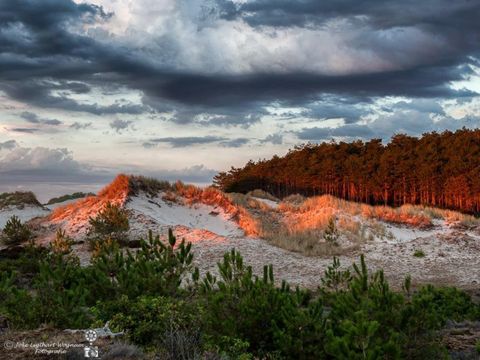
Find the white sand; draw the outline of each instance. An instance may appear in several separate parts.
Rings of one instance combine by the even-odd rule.
[[[15,215],[23,222],[30,220],[36,217],[44,216],[50,213],[49,211],[42,208],[38,206],[26,206],[22,209],[15,207],[8,207],[4,209],[0,210],[0,228],[4,227],[9,218]]]

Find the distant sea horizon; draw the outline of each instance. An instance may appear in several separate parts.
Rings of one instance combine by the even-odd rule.
[[[66,181],[52,182],[24,181],[13,184],[13,183],[4,184],[0,183],[0,193],[20,191],[32,191],[38,199],[40,203],[45,204],[52,198],[77,192],[82,192],[87,193],[91,192],[95,194],[109,183],[107,179],[105,182],[86,183],[78,182],[64,182]],[[212,183],[199,183],[184,181],[201,187],[210,185]]]

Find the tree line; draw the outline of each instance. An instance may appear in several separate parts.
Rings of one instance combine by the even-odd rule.
[[[217,173],[213,183],[224,191],[245,193],[255,189],[262,189],[271,193],[280,198],[297,193],[307,196],[329,194],[348,200],[372,204],[383,204],[393,206],[399,206],[405,204],[418,204],[453,209],[475,214],[480,214],[480,129],[468,129],[464,128],[454,132],[450,131],[426,133],[419,138],[402,134],[394,135],[388,144],[383,144],[381,139],[374,139],[367,141],[310,143],[296,146],[283,157],[275,156],[269,160],[249,161],[244,167],[238,168],[232,167],[229,171]]]

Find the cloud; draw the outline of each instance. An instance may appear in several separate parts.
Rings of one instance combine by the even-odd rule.
[[[143,144],[143,146],[147,148],[152,147],[160,143],[165,143],[170,145],[175,148],[180,147],[186,147],[190,146],[207,144],[216,143],[222,141],[227,141],[228,139],[223,137],[213,136],[196,136],[194,137],[174,137],[154,138]]]
[[[75,160],[71,151],[65,148],[47,148],[43,147],[27,148],[18,146],[13,139],[4,143],[0,143],[0,149],[5,146],[9,151],[3,155],[0,154],[0,175],[5,184],[9,183],[20,184],[18,183],[33,184],[41,183],[86,184],[108,184],[117,173],[138,174],[155,177],[171,181],[181,180],[186,182],[203,183],[210,183],[213,177],[218,171],[199,165],[174,170],[160,169],[140,169],[133,166],[128,166],[105,168],[100,168]]]
[[[52,149],[42,147],[30,148],[16,147],[1,158],[0,159],[0,172],[23,171],[35,171],[40,170],[44,171],[63,172],[67,173],[78,172],[82,169],[81,165],[73,159],[71,152],[64,148]]]
[[[125,103],[116,103],[108,105],[100,105],[96,103],[90,103],[80,102],[68,96],[79,93],[79,83],[66,81],[59,83],[50,81],[26,79],[22,82],[14,81],[6,81],[0,85],[0,89],[12,98],[41,108],[50,108],[78,112],[85,112],[97,115],[116,114],[132,114],[137,115],[146,111],[145,106],[139,104]],[[68,76],[72,74],[66,74],[63,76]]]
[[[342,140],[380,138],[386,141],[394,134],[399,133],[404,133],[413,136],[420,136],[424,133],[433,131],[440,132],[447,130],[455,130],[463,127],[472,128],[476,128],[480,127],[480,116],[468,114],[459,118],[454,118],[448,115],[437,99],[416,99],[411,101],[399,101],[387,107],[383,107],[381,112],[374,112],[368,113],[366,117],[362,119],[358,119],[353,123],[346,122],[342,125],[334,127],[315,127],[305,128],[294,132],[300,140],[311,141],[321,141],[328,140],[333,138]]]
[[[120,132],[130,127],[130,125],[134,122],[127,120],[116,119],[111,122],[110,123],[110,127],[119,133]]]
[[[237,148],[242,146],[250,142],[250,140],[246,138],[235,138],[237,139],[232,139],[220,142],[220,145],[226,147]]]
[[[14,140],[8,140],[4,142],[0,142],[0,151],[3,150],[11,150],[17,147],[18,145],[18,143]]]
[[[8,131],[24,133],[32,134],[37,132],[40,130],[36,128],[9,128]]]
[[[154,177],[160,179],[171,181],[181,180],[187,183],[206,184],[210,184],[214,176],[218,174],[218,170],[208,168],[202,164],[203,165],[196,165],[176,170],[150,170],[148,171],[142,170],[140,174]],[[128,173],[135,173],[135,171],[131,171]]]
[[[235,148],[240,147],[250,142],[250,139],[246,138],[236,138],[230,139],[225,137],[215,136],[193,136],[191,137],[174,137],[154,138],[142,144],[144,148],[151,148],[156,147],[159,143],[164,143],[168,144],[174,148],[178,148],[201,145],[212,144],[217,144],[223,147]]]
[[[229,19],[240,17],[253,26],[272,26],[277,27],[308,26],[318,26],[327,24],[333,19],[348,19],[362,23],[366,23],[381,29],[396,27],[421,26],[441,27],[452,23],[459,24],[464,28],[470,28],[475,25],[475,15],[480,8],[479,4],[475,2],[463,1],[453,3],[447,0],[426,0],[421,3],[411,0],[404,1],[400,4],[394,0],[387,0],[380,2],[373,0],[358,2],[354,0],[347,0],[339,2],[335,0],[318,1],[314,0],[291,1],[287,0],[258,0],[239,2],[224,0],[218,0],[216,9],[219,16]],[[416,11],[404,11],[412,8]]]
[[[368,126],[362,125],[353,124],[345,125],[333,128],[329,127],[322,127],[324,128],[317,127],[309,128],[305,128],[300,131],[296,132],[298,138],[302,140],[315,141],[325,140],[337,137],[360,138],[370,138],[374,133]]]
[[[31,0],[26,7],[19,1],[8,0],[1,3],[0,76],[2,89],[10,98],[40,107],[86,112],[98,115],[123,113],[138,115],[167,108],[174,112],[172,120],[179,124],[187,124],[193,121],[206,125],[229,126],[255,123],[260,120],[263,108],[269,104],[287,102],[303,106],[333,96],[355,97],[361,101],[369,101],[375,97],[396,96],[423,98],[474,96],[471,91],[451,89],[451,82],[463,79],[473,71],[466,64],[473,63],[479,54],[478,23],[475,15],[480,5],[475,1],[454,3],[441,0],[438,6],[431,0],[422,3],[387,1],[380,4],[372,0],[360,6],[358,2],[261,0],[244,2],[217,1],[211,9],[201,2],[189,0],[185,3],[167,0],[159,6],[165,13],[162,17],[144,1],[128,2],[131,12],[125,28],[132,29],[128,32],[116,31],[114,23],[123,21],[120,15],[114,16],[99,6],[85,3],[78,4],[70,0],[52,1]],[[79,100],[74,94],[90,94],[93,88],[107,91],[120,88],[143,93],[142,103],[127,102],[107,105]],[[352,120],[357,109],[347,109],[342,117]],[[145,30],[144,23],[152,23],[150,28]],[[332,113],[334,109],[316,109]]]
[[[74,122],[69,127],[74,129],[77,130],[86,129],[90,127],[91,127],[92,123],[90,122],[86,123]]]
[[[30,123],[37,124],[42,124],[46,125],[57,126],[62,124],[62,122],[56,119],[52,119],[40,118],[37,114],[30,112],[22,112],[20,115],[23,119]]]
[[[260,140],[260,143],[271,143],[275,145],[279,145],[283,143],[283,135],[278,133],[276,134],[271,134],[264,138],[265,139]]]

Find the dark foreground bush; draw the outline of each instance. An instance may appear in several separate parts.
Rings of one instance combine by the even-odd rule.
[[[326,271],[318,292],[290,288],[286,282],[276,287],[272,266],[265,266],[263,276],[257,277],[234,249],[218,264],[219,278],[208,274],[201,278],[197,269],[192,268],[191,244],[178,243],[171,231],[166,243],[151,234],[137,252],[124,251],[113,241],[107,241],[89,266],[81,267],[78,260],[69,250],[64,234],[59,233],[58,244],[42,251],[36,249],[36,256],[27,255],[37,266],[25,267],[25,258],[2,264],[0,276],[0,312],[14,328],[27,329],[49,324],[58,328],[80,328],[97,327],[108,321],[114,331],[125,331],[128,340],[160,358],[171,359],[213,358],[240,359],[440,359],[446,355],[435,333],[449,320],[480,319],[480,309],[467,294],[457,289],[426,286],[412,293],[409,278],[405,283],[403,292],[392,292],[382,272],[369,273],[363,256],[351,272],[341,270],[337,258]]]
[[[118,205],[108,202],[102,210],[100,210],[96,217],[90,217],[89,222],[88,237],[91,249],[94,250],[100,243],[106,239],[112,239],[118,242],[126,242],[126,234],[130,228],[129,224],[128,211]]]
[[[0,235],[0,240],[6,245],[17,245],[27,241],[31,238],[32,234],[29,227],[25,224],[23,224],[19,218],[14,215],[9,219],[5,225],[1,234]]]

